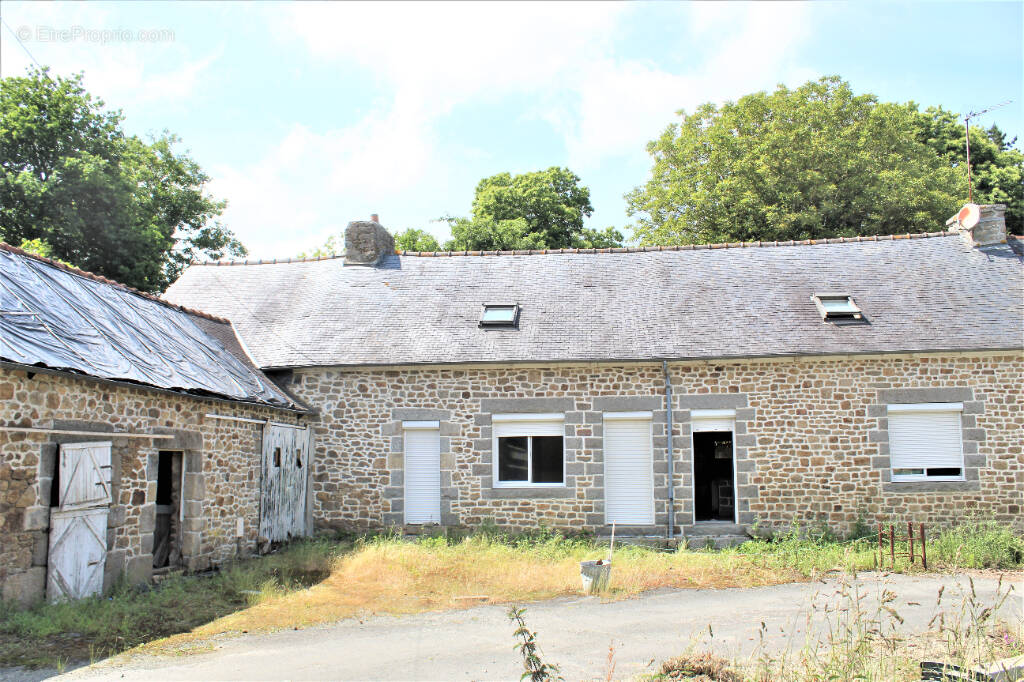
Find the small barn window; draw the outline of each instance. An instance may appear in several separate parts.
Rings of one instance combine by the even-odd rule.
[[[485,304],[479,324],[482,327],[515,327],[518,321],[519,309],[518,304]]]
[[[829,321],[844,320],[863,320],[863,314],[850,295],[834,293],[824,293],[812,295],[812,300],[817,308],[823,320]]]
[[[277,468],[281,467],[281,448],[276,446],[274,450],[273,457],[274,467]]]
[[[301,469],[303,465],[302,462],[302,448],[296,448],[296,468]]]

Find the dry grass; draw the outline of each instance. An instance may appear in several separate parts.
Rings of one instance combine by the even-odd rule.
[[[473,536],[455,544],[427,540],[414,543],[385,539],[371,540],[351,554],[339,557],[329,577],[309,589],[285,594],[271,592],[247,610],[232,614],[195,629],[195,634],[203,636],[232,631],[250,631],[297,627],[374,614],[411,614],[425,611],[464,608],[482,603],[507,603],[539,600],[580,592],[579,561],[600,558],[608,551],[584,542],[557,540],[528,547]],[[625,547],[615,553],[612,586],[606,598],[626,598],[659,587],[699,588],[748,587],[792,582],[806,578],[797,569],[764,566],[750,557],[696,552],[661,552],[645,548]]]

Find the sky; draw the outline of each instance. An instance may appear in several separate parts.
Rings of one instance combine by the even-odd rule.
[[[963,113],[1014,99],[977,122],[998,125],[1012,137],[1024,133],[1024,2],[547,3],[118,3],[4,2],[0,7],[0,76],[22,75],[33,59],[63,75],[82,71],[87,90],[124,113],[126,132],[142,135],[171,131],[212,178],[208,192],[229,202],[222,220],[249,249],[251,258],[283,258],[317,247],[352,221],[376,213],[392,232],[415,227],[446,238],[445,215],[469,215],[476,182],[498,172],[522,173],[560,165],[572,169],[590,189],[594,211],[587,226],[628,228],[632,222],[623,195],[647,180],[652,162],[645,149],[682,110],[834,74],[881,99],[942,106]]]

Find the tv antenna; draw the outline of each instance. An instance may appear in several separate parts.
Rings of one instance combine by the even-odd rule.
[[[965,122],[966,156],[969,184],[969,199],[968,203],[973,203],[973,189],[970,156],[969,129],[970,120],[985,114],[993,110],[1007,105],[1014,100],[1008,100],[982,110],[969,112],[964,118]]]

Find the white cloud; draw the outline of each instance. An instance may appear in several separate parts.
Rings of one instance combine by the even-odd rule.
[[[141,106],[157,106],[163,109],[182,107],[222,54],[218,48],[197,57],[171,32],[163,37],[151,40],[132,39],[141,31],[166,28],[141,25],[121,20],[111,12],[111,6],[92,3],[39,3],[5,2],[4,19],[36,60],[62,76],[83,71],[85,88],[115,106],[129,110]],[[4,29],[0,43],[0,62],[3,76],[22,75],[33,62],[8,30]]]

